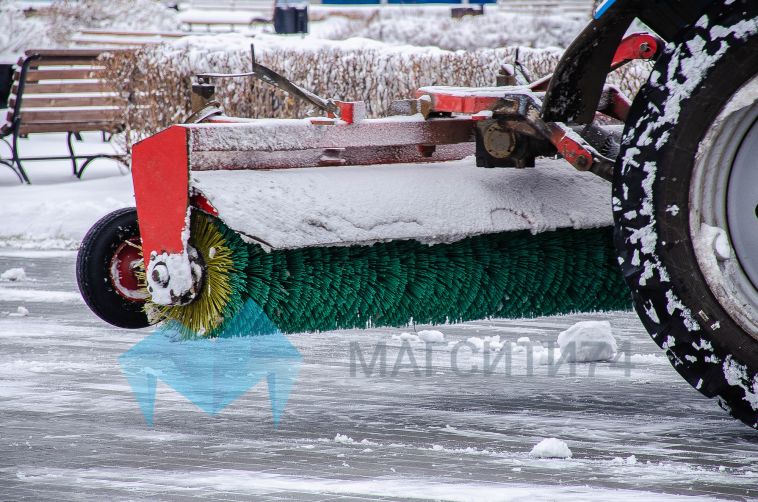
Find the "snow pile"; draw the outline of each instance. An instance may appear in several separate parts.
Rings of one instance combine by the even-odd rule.
[[[437,343],[444,342],[446,336],[441,332],[437,330],[423,330],[418,332],[419,338],[425,342],[430,343]]]
[[[530,452],[530,456],[537,458],[556,458],[567,459],[572,457],[572,452],[564,441],[556,438],[547,438],[544,439],[534,446]]]
[[[372,441],[366,438],[362,439],[361,441],[357,441],[347,435],[337,433],[334,438],[334,442],[341,444],[360,445],[377,446],[381,446],[381,444]]]
[[[583,321],[577,323],[559,334],[557,341],[563,356],[566,362],[579,362],[608,361],[612,359],[617,351],[617,345],[609,321]]]
[[[135,205],[131,177],[116,175],[119,171],[116,166],[106,166],[110,161],[97,161],[87,169],[82,180],[76,179],[71,173],[70,163],[62,161],[27,163],[26,167],[33,184],[29,186],[20,186],[18,180],[9,169],[0,167],[0,247],[44,249],[75,249],[85,234],[99,218],[114,210]],[[66,149],[65,134],[37,134],[21,140],[20,150],[27,155],[52,154]],[[95,180],[99,176],[111,176]],[[85,133],[85,139],[92,137]]]
[[[508,344],[510,344],[510,349],[513,350],[515,346],[514,344],[505,340],[501,341],[500,335],[492,335],[494,336],[476,337],[470,337],[465,340],[465,343],[475,352],[495,352],[499,351]],[[449,345],[451,348],[461,342],[450,342]]]
[[[351,438],[349,436],[337,433],[334,439],[335,442],[342,444],[353,444],[354,440]]]
[[[393,334],[391,338],[393,340],[403,342],[408,342],[413,343],[420,342],[419,335],[407,332],[404,332],[400,334]]]
[[[56,43],[50,38],[47,22],[36,17],[26,15],[21,7],[14,2],[0,3],[0,63],[9,64],[15,64],[19,56],[32,45],[36,47],[50,47]]]
[[[631,455],[625,458],[619,457],[614,457],[611,462],[615,464],[635,465],[637,464],[637,460],[635,455]]]
[[[24,268],[11,268],[0,274],[0,282],[12,282],[23,281],[27,279],[26,274]]]
[[[9,317],[24,317],[28,316],[29,312],[29,310],[23,306],[18,306],[16,312],[13,312],[9,314],[8,313]]]

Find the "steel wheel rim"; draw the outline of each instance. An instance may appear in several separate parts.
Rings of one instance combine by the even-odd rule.
[[[134,238],[122,243],[118,246],[111,259],[109,266],[109,275],[111,283],[117,293],[125,299],[129,301],[142,303],[149,297],[144,288],[140,286],[139,279],[135,273],[137,269],[142,263],[142,258],[138,240]]]
[[[758,76],[756,76],[730,99],[708,131],[700,145],[690,183],[689,229],[699,267],[712,293],[734,321],[758,341],[758,244],[758,214],[756,214],[758,202]],[[710,328],[719,329],[718,322]]]

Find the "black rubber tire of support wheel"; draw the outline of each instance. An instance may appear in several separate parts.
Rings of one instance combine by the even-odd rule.
[[[674,368],[694,387],[708,397],[718,397],[720,405],[736,418],[753,427],[758,427],[757,395],[758,391],[758,342],[729,316],[709,288],[698,264],[690,232],[689,186],[699,144],[731,96],[758,74],[758,3],[753,0],[716,1],[696,25],[682,32],[657,61],[649,80],[636,97],[629,116],[614,174],[613,201],[615,228],[614,238],[624,276],[631,289],[636,310],[655,342],[664,349]]]
[[[111,260],[119,246],[127,240],[139,236],[139,228],[137,222],[137,213],[135,208],[124,208],[110,213],[98,221],[88,232],[83,239],[77,256],[76,275],[79,288],[83,298],[88,306],[98,317],[115,326],[130,329],[144,328],[150,325],[148,318],[143,309],[144,302],[130,301],[118,294],[110,281],[110,266]]]

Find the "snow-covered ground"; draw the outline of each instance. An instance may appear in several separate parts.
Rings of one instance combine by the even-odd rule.
[[[24,267],[26,281],[0,283],[0,496],[4,500],[332,500],[341,496],[349,500],[673,500],[686,494],[699,500],[755,498],[758,494],[757,443],[755,432],[732,420],[686,384],[649,339],[633,312],[622,312],[516,320],[489,320],[434,328],[444,336],[426,334],[434,352],[427,368],[423,341],[413,340],[413,328],[346,331],[288,336],[304,357],[299,376],[278,429],[273,429],[266,387],[262,382],[214,418],[207,415],[162,383],[158,387],[154,427],[148,428],[118,363],[118,357],[150,332],[111,328],[93,316],[76,294],[73,251],[43,251],[0,248],[0,271]],[[580,320],[609,321],[622,356],[615,362],[551,365],[528,361],[526,347],[555,344],[559,334]],[[462,346],[453,359],[456,343],[498,336],[525,349],[513,352],[510,375],[502,359],[490,375],[483,374],[484,353]],[[378,343],[387,345],[386,375],[366,372],[357,361],[351,372],[351,352],[361,351],[367,364]],[[420,371],[417,375],[406,356],[392,374],[403,342],[411,346]],[[29,310],[26,316],[18,315],[19,305]]]
[[[455,500],[676,500],[749,499],[758,497],[758,435],[730,418],[685,383],[647,335],[633,312],[613,312],[515,320],[495,319],[455,325],[343,331],[288,336],[304,358],[299,377],[278,429],[273,427],[265,383],[258,385],[215,417],[209,417],[167,386],[159,385],[153,428],[147,426],[117,359],[151,330],[125,331],[104,324],[87,309],[76,288],[74,270],[77,243],[96,220],[116,208],[133,205],[132,180],[115,161],[98,160],[77,181],[67,161],[26,163],[33,186],[22,186],[9,168],[0,168],[0,500],[282,500],[379,500],[412,499]],[[64,154],[65,135],[47,134],[20,140],[22,154]],[[392,43],[420,42],[430,32],[416,33],[414,24],[430,24],[423,18],[378,31]],[[361,21],[323,21],[312,35],[329,39],[339,30],[356,30]],[[101,141],[98,134],[87,134],[78,151],[112,153],[115,146]],[[371,371],[360,365],[385,344],[388,366]],[[569,363],[558,358],[568,342],[590,344],[576,352],[576,359],[597,362]],[[513,358],[495,360],[494,351],[508,346]],[[539,33],[522,29],[524,36],[540,37]],[[461,40],[444,29],[450,41]]]
[[[133,204],[131,181],[112,161],[97,161],[79,181],[72,177],[68,162],[28,163],[32,186],[21,186],[9,170],[0,170],[0,340],[0,499],[68,500],[201,499],[361,499],[521,500],[526,498],[581,500],[666,500],[682,496],[738,498],[758,496],[757,442],[755,432],[732,420],[687,385],[670,366],[631,312],[577,315],[526,320],[489,320],[452,326],[347,331],[289,336],[304,358],[299,377],[278,430],[273,429],[265,384],[258,385],[213,419],[166,386],[159,385],[154,428],[147,428],[117,358],[151,331],[124,331],[106,325],[91,314],[76,291],[74,267],[76,243],[96,219],[115,208]],[[559,333],[576,341],[601,342],[604,362],[579,364],[559,363]],[[65,138],[60,135],[37,135],[21,144],[30,154],[64,150]],[[387,344],[386,374],[365,371],[356,356],[359,350],[367,363],[380,343]],[[512,350],[510,373],[503,359],[489,375],[483,372],[489,356],[507,343]],[[89,134],[82,146],[92,152],[113,147]],[[406,358],[397,360],[404,342],[414,351],[418,373]],[[579,328],[567,331],[579,321],[608,321]],[[434,349],[430,365],[426,365],[426,342]]]
[[[0,247],[12,246],[30,248],[75,249],[86,232],[99,218],[116,209],[134,205],[133,190],[131,180],[127,170],[117,162],[109,159],[97,159],[86,169],[82,180],[78,180],[73,176],[71,163],[67,161],[44,161],[23,163],[32,184],[28,186],[20,185],[17,176],[5,165],[0,165]],[[36,134],[19,141],[20,155],[33,156],[56,155],[67,155],[66,134]],[[85,133],[83,143],[75,142],[75,149],[82,153],[119,153],[116,144],[102,142],[99,133]],[[5,145],[0,146],[3,155],[8,155]],[[4,111],[0,109],[0,116],[4,117]]]

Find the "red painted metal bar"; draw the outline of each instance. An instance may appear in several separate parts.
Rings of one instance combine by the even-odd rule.
[[[492,108],[498,100],[502,98],[507,92],[507,88],[503,87],[498,93],[497,89],[487,88],[476,88],[431,87],[419,89],[416,93],[417,98],[427,97],[431,100],[433,112],[473,114]]]
[[[182,126],[173,126],[134,145],[132,156],[132,174],[140,232],[146,268],[152,253],[162,253],[176,254],[184,252],[182,235],[185,225],[189,199],[189,166],[187,129]]]
[[[200,152],[274,152],[315,149],[354,148],[372,148],[411,145],[438,145],[474,142],[474,121],[469,116],[459,117],[424,120],[411,117],[392,117],[384,119],[369,119],[347,125],[327,118],[321,123],[313,124],[308,120],[288,120],[284,119],[239,121],[222,123],[215,121],[203,124],[189,124],[185,126],[189,132],[190,156]]]

